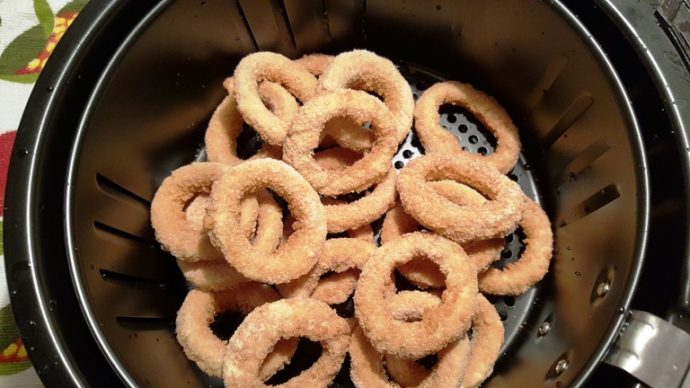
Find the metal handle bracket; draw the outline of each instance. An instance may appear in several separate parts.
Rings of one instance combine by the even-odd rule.
[[[624,370],[645,384],[655,388],[665,388],[690,387],[690,380],[688,373],[690,366],[690,334],[654,315],[643,311],[632,310],[627,318],[618,339],[605,358],[604,362]]]

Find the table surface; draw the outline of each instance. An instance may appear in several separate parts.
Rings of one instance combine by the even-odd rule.
[[[4,193],[7,175],[7,170],[12,146],[22,113],[38,75],[64,32],[88,0],[0,0],[0,218],[4,206]],[[0,387],[42,387],[40,380],[30,363],[19,333],[14,323],[5,276],[3,245],[0,241]],[[2,220],[0,219],[0,232],[2,229]]]

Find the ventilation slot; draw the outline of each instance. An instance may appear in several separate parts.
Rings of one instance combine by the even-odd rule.
[[[588,147],[569,162],[556,180],[556,183],[559,187],[568,182],[576,180],[579,175],[596,160],[604,154],[610,149],[609,145],[600,140],[588,146]]]
[[[546,135],[543,140],[544,148],[549,148],[583,115],[594,102],[592,95],[587,92],[583,92],[576,98],[556,122],[552,128]]]
[[[165,284],[152,279],[143,278],[120,273],[108,270],[102,269],[99,272],[104,280],[122,285],[129,288],[150,289],[165,289]]]
[[[351,0],[326,0],[326,10],[329,26],[329,30],[332,41],[341,49],[341,51],[354,44],[359,34],[365,32],[364,23],[365,2],[362,0],[355,1]]]
[[[330,32],[329,32],[324,0],[284,0],[283,5],[294,44],[301,53],[308,53],[317,51],[324,45],[330,41]]]
[[[577,205],[563,216],[560,225],[562,227],[572,223],[586,216],[595,212],[620,197],[619,191],[616,185],[613,184],[605,187],[582,202],[581,204]]]
[[[96,174],[96,181],[99,188],[109,195],[124,201],[149,208],[150,206],[150,200],[144,198],[138,195],[126,188],[118,184],[106,177],[100,174]]]
[[[526,105],[528,108],[532,108],[536,107],[543,97],[546,92],[551,88],[553,84],[564,69],[568,61],[567,57],[561,56],[552,61],[547,67],[542,76],[536,84],[532,91],[526,96]]]
[[[102,223],[94,220],[94,226],[96,230],[103,232],[107,234],[115,236],[119,238],[124,239],[146,245],[152,248],[155,246],[155,242],[152,241],[140,236],[134,235],[111,226]]]
[[[295,42],[281,0],[258,1],[252,0],[239,0],[239,6],[252,36],[258,48],[261,50],[278,52],[288,56],[294,56],[295,52]]]

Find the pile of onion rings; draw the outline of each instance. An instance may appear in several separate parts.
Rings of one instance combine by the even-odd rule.
[[[518,130],[495,99],[467,84],[454,81],[438,83],[427,89],[415,104],[410,86],[391,61],[363,49],[335,55],[311,54],[293,61],[277,53],[261,52],[244,57],[223,84],[227,93],[210,118],[204,141],[208,160],[180,167],[164,180],[151,203],[151,223],[161,247],[172,254],[191,289],[181,306],[176,321],[177,338],[187,357],[203,372],[222,379],[226,387],[276,385],[270,380],[290,363],[300,337],[322,344],[322,352],[314,364],[286,382],[286,386],[329,386],[349,353],[351,381],[358,387],[439,386],[477,387],[490,377],[505,336],[499,313],[483,295],[520,295],[546,275],[552,255],[553,237],[548,215],[507,176],[521,153]],[[487,156],[463,152],[456,139],[438,123],[441,104],[459,104],[477,117],[497,138],[497,151]],[[391,161],[398,147],[411,132],[414,118],[415,131],[426,151],[398,172]],[[504,237],[519,228],[523,231],[525,248],[516,262],[496,267],[506,243]],[[216,336],[210,325],[226,310],[246,315],[228,340]],[[237,156],[241,133],[253,128],[263,145],[252,157]],[[416,290],[398,290],[394,278],[405,277]],[[419,360],[437,357],[434,366]]]

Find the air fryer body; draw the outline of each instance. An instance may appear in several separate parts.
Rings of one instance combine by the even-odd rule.
[[[470,83],[496,97],[516,121],[524,147],[521,161],[512,174],[528,194],[541,202],[552,220],[555,238],[554,259],[548,277],[524,296],[493,301],[506,320],[506,344],[488,386],[557,386],[604,380],[616,375],[599,365],[614,340],[630,307],[643,263],[649,267],[648,243],[668,254],[671,268],[683,269],[686,197],[679,185],[664,189],[665,177],[687,177],[687,155],[680,154],[682,140],[670,131],[680,122],[651,106],[664,106],[663,90],[635,49],[610,2],[604,10],[578,4],[534,0],[448,1],[194,1],[122,2],[91,3],[80,17],[40,79],[22,123],[11,168],[9,198],[29,195],[25,202],[13,201],[7,212],[8,270],[14,300],[34,300],[37,307],[14,304],[33,361],[46,382],[71,381],[102,385],[198,386],[213,384],[186,359],[174,336],[174,316],[187,289],[172,257],[158,249],[149,222],[149,203],[160,182],[174,169],[203,156],[203,135],[209,116],[225,93],[221,83],[243,56],[261,49],[279,52],[292,58],[311,52],[335,53],[363,47],[394,60],[418,94],[436,80],[452,79]],[[491,147],[491,141],[466,111],[443,113],[444,121],[465,143],[471,134],[481,137],[477,146]],[[411,136],[403,146],[414,154],[423,152]],[[674,278],[665,291],[680,295],[681,280]],[[666,247],[670,230],[680,230],[680,240]],[[508,247],[513,258],[519,253],[519,241]],[[642,285],[660,281],[656,271]],[[645,308],[645,297],[633,302]]]

